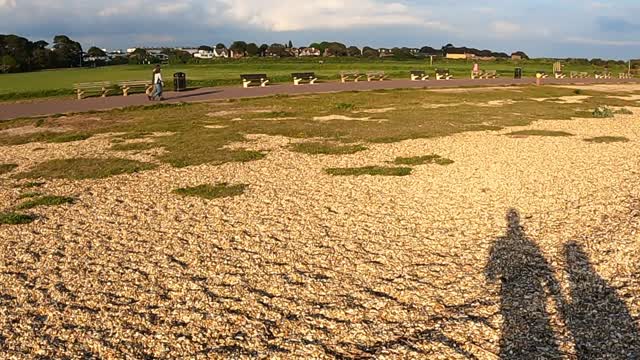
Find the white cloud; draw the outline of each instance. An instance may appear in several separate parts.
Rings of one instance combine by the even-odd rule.
[[[443,30],[447,30],[448,26],[439,21],[431,21],[426,18],[426,13],[410,8],[401,2],[388,2],[377,0],[306,0],[302,6],[301,0],[285,0],[275,1],[253,0],[213,0],[209,2],[211,18],[216,24],[220,18],[230,19],[237,26],[250,26],[265,30],[277,32],[326,29],[337,30],[364,27],[389,26],[416,26]]]
[[[0,9],[4,8],[8,8],[11,9],[16,7],[16,0],[0,0]]]
[[[495,21],[490,25],[490,29],[494,34],[502,37],[506,37],[514,35],[520,32],[523,28],[519,25],[511,22],[505,21]]]
[[[640,46],[640,41],[624,40],[608,40],[598,39],[579,37],[569,37],[565,39],[566,42],[573,43],[588,45],[613,46],[623,47],[628,46]]]

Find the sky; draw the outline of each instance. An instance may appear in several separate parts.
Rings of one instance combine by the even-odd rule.
[[[43,39],[50,42],[54,35],[64,34],[82,43],[85,48],[92,46],[111,49],[146,46],[188,46],[211,45],[239,40],[259,43],[284,43],[290,40],[297,46],[304,46],[317,41],[338,41],[349,45],[381,47],[421,47],[426,45],[439,48],[446,44],[509,52],[521,50],[534,57],[575,57],[621,59],[640,58],[640,16],[640,1],[636,0],[454,0],[184,0],[0,0],[0,33],[21,35],[33,40]]]

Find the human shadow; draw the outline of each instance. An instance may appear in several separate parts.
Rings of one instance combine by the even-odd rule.
[[[582,246],[574,242],[570,242],[564,246],[564,253],[566,260],[566,270],[570,283],[571,302],[567,302],[565,309],[566,322],[575,340],[577,354],[579,359],[640,359],[640,339],[639,330],[623,301],[619,298],[615,290],[602,278],[596,272]]]
[[[553,270],[534,241],[527,237],[521,224],[520,216],[516,210],[510,209],[507,215],[508,224],[506,234],[496,240],[490,252],[490,257],[484,273],[490,281],[501,281],[501,305],[500,310],[504,320],[500,342],[500,359],[561,359],[562,354],[551,324],[550,314],[547,310],[547,299],[550,294],[557,300],[559,292],[558,282],[553,275]]]

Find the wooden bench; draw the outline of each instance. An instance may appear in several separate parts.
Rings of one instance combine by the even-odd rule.
[[[300,83],[305,81],[312,85],[313,84],[318,80],[318,79],[313,72],[309,72],[307,73],[292,73],[291,75],[293,79],[294,85],[300,85]]]
[[[497,70],[486,70],[483,75],[485,79],[495,79],[499,77],[499,75],[497,72]]]
[[[555,73],[554,71],[554,77],[557,79],[562,79],[566,78],[566,74],[564,74],[564,73],[560,71],[556,71]]]
[[[472,70],[471,73],[471,79],[473,80],[477,79],[481,79],[484,77],[485,73],[483,70],[475,71]]]
[[[372,72],[368,72],[367,75],[367,81],[371,82],[372,81],[383,81],[387,79],[388,79],[388,75],[386,75],[384,71],[376,71]]]
[[[570,77],[573,78],[587,78],[589,77],[589,73],[585,72],[579,72],[573,71],[570,73]]]
[[[430,77],[425,71],[415,70],[414,70],[410,72],[412,82],[413,81],[425,81],[429,79]]]
[[[118,83],[119,86],[123,93],[123,96],[129,96],[129,92],[133,89],[140,89],[147,93],[148,93],[153,86],[150,81],[144,80],[136,80],[134,81],[123,81]]]
[[[449,80],[454,78],[452,77],[454,76],[450,75],[449,69],[436,69],[435,73],[436,77],[436,80]]]
[[[629,73],[619,73],[618,77],[620,78],[618,79],[631,79],[632,77],[633,76]]]
[[[243,87],[246,88],[251,87],[249,86],[254,85],[262,87],[266,87],[270,80],[268,78],[266,74],[244,74],[240,76],[243,83]]]
[[[539,78],[545,79],[549,77],[548,76],[545,71],[537,71],[536,73],[536,77]]]
[[[357,82],[365,75],[363,75],[356,71],[344,71],[340,73],[342,83],[345,83],[349,81]]]
[[[106,97],[111,90],[112,85],[111,82],[106,81],[104,82],[100,82],[78,83],[73,85],[74,90],[75,90],[77,95],[77,99],[83,99],[86,95],[90,93],[94,94],[98,94],[102,97]]]
[[[609,72],[594,72],[594,75],[596,79],[611,79],[611,73]]]

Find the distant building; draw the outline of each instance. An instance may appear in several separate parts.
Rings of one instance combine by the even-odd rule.
[[[215,50],[210,51],[206,50],[197,50],[199,51],[195,53],[194,52],[193,57],[200,59],[212,59],[216,57]]]
[[[448,50],[446,53],[446,58],[449,59],[465,60],[469,59],[473,59],[476,57],[475,54],[465,52],[467,51],[454,50]]]
[[[318,57],[322,55],[321,51],[320,50],[313,47],[308,47],[304,48],[294,49],[291,50],[296,50],[297,54],[296,56],[301,57]]]
[[[214,57],[219,58],[228,58],[229,56],[229,50],[225,48],[219,49],[215,49],[214,47],[213,53]]]
[[[381,48],[379,49],[378,49],[380,58],[381,57],[389,57],[394,56],[393,52],[391,49],[385,48]]]

